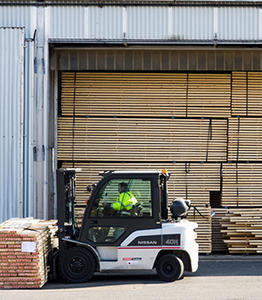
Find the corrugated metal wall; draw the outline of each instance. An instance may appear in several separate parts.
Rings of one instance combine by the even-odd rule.
[[[262,39],[262,9],[258,7],[210,7],[201,6],[197,7],[127,6],[99,6],[56,5],[24,5],[19,6],[10,3],[0,7],[0,26],[15,27],[23,27],[26,40],[25,57],[25,82],[24,86],[25,100],[25,166],[25,215],[33,215],[46,216],[48,197],[50,204],[53,200],[53,191],[48,195],[47,191],[47,170],[56,164],[47,157],[54,157],[54,148],[55,140],[48,140],[49,108],[55,104],[49,102],[49,89],[50,85],[49,70],[49,56],[48,39],[65,39],[69,42],[77,40],[81,42],[103,39],[124,41],[130,39],[141,41],[161,42],[180,41],[187,43],[191,40],[201,43],[206,40],[216,44],[216,39],[236,42],[245,40],[260,43]],[[140,51],[96,51],[60,51],[56,58],[52,71],[63,70],[106,70],[131,71],[203,71],[262,70],[262,61],[260,51],[242,51],[238,50],[226,51],[168,51],[153,51],[149,50]],[[250,101],[249,112],[254,109],[250,102],[257,103],[255,97],[251,98],[253,92],[249,91]],[[8,73],[10,69],[1,69],[2,72]],[[220,110],[219,114],[225,116],[225,111]],[[55,102],[56,95],[52,96]],[[12,52],[12,47],[7,50]],[[57,84],[54,79],[53,85]]]
[[[165,40],[211,40],[215,39],[224,40],[262,40],[261,21],[261,8],[253,7],[171,7],[130,6],[128,7],[114,6],[106,6],[102,7],[94,6],[47,6],[43,8],[45,13],[44,22],[44,28],[38,28],[38,30],[45,30],[46,38],[69,39],[140,39],[144,40],[148,39],[152,40],[156,39]],[[42,7],[32,6],[12,6],[1,6],[0,13],[0,26],[18,27],[17,26],[25,27],[25,36],[28,37],[32,36],[36,27],[38,10],[42,9]]]
[[[36,7],[24,6],[1,6],[0,9],[0,27],[24,27],[24,31],[25,37],[31,37],[33,36],[36,19],[36,11],[37,11]]]
[[[48,6],[44,7],[30,6],[1,5],[0,14],[0,26],[19,27],[25,27],[25,36],[28,37],[32,36],[36,27],[38,10],[44,9],[45,15],[45,28],[38,28],[39,31],[45,29],[46,33],[46,38],[71,39],[140,39],[189,40],[212,40],[215,38],[221,40],[262,40],[261,21],[261,13],[262,9],[257,7],[207,7],[203,6],[197,7],[171,7],[129,6],[125,7],[117,6],[106,6],[102,7],[94,6]]]
[[[0,28],[0,106],[0,170],[0,222],[11,217],[23,216],[23,120],[24,90],[23,86],[24,74],[24,30],[21,28]]]
[[[238,8],[222,7],[217,9],[217,38],[223,40],[231,39],[238,40],[250,40],[248,39],[254,40],[261,39],[260,32],[260,25],[261,20],[259,18],[259,14],[261,10],[254,7],[240,7]]]
[[[262,40],[261,23],[261,8],[253,7],[172,7],[129,6],[125,7],[117,6],[106,6],[102,7],[94,6],[51,6],[46,8],[46,20],[50,22],[47,37],[61,39],[61,38],[92,39],[119,39],[164,40],[168,41],[173,40],[212,40],[216,39],[223,40]]]

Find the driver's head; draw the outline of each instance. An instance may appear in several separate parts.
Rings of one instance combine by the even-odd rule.
[[[122,183],[119,183],[118,188],[119,193],[127,192],[128,190],[128,184],[124,182],[120,182]]]

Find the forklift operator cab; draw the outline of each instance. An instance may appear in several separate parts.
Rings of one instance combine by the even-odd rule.
[[[124,239],[134,231],[140,229],[160,228],[160,218],[159,214],[160,208],[156,203],[160,203],[159,195],[158,182],[159,178],[150,172],[146,173],[130,172],[113,172],[111,173],[105,173],[104,177],[96,187],[91,196],[88,202],[83,226],[80,235],[82,240],[92,242],[101,245],[112,245],[119,246]],[[128,193],[136,199],[136,203],[129,209],[125,207],[119,210],[114,210],[114,203],[120,200],[119,186],[126,184]],[[129,196],[123,194],[123,198]]]
[[[173,281],[182,277],[184,270],[193,272],[197,270],[198,264],[198,247],[194,230],[198,226],[194,222],[190,222],[184,219],[187,214],[187,208],[174,220],[168,220],[167,197],[167,181],[169,177],[166,171],[108,171],[103,173],[102,178],[94,188],[86,207],[81,228],[77,228],[74,218],[74,191],[69,193],[71,187],[75,187],[69,180],[75,181],[74,176],[68,178],[67,169],[59,169],[58,174],[58,205],[59,249],[59,273],[64,280],[70,282],[83,282],[89,280],[95,272],[128,272],[140,270],[156,270],[161,279],[167,281]],[[176,206],[173,202],[172,209],[176,212]],[[67,178],[67,182],[62,178]],[[125,188],[119,190],[121,186]],[[114,205],[119,202],[118,206]]]

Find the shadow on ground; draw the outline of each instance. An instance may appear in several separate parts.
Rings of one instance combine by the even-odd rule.
[[[241,257],[237,257],[229,258],[231,257],[220,258],[212,257],[200,258],[198,271],[194,273],[185,272],[185,279],[189,277],[205,277],[228,276],[262,276],[262,257],[247,257],[243,256]],[[151,284],[155,285],[160,284],[171,284],[169,283],[160,281],[155,273],[144,273],[134,275],[118,274],[98,274],[93,277],[93,279],[86,283],[78,284],[68,284],[61,282],[52,282],[47,284],[42,288],[47,289],[69,289],[76,288],[97,287],[139,284]]]

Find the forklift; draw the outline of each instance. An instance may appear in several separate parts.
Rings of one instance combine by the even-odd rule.
[[[119,272],[131,274],[133,272],[155,270],[161,280],[170,282],[182,278],[184,271],[195,272],[198,267],[198,245],[196,241],[197,235],[195,231],[197,224],[186,219],[191,203],[181,198],[174,200],[170,206],[171,215],[169,218],[167,182],[170,176],[166,170],[136,171],[106,171],[100,174],[102,178],[98,183],[86,188],[91,194],[86,205],[81,227],[77,225],[75,217],[75,180],[77,169],[68,169],[62,168],[57,171],[57,207],[59,248],[52,257],[52,264],[51,269],[55,274],[57,270],[60,278],[67,282],[76,283],[85,282],[91,279],[96,272],[119,273]],[[123,184],[126,188],[126,192],[131,194],[136,203],[130,208],[123,207],[123,209],[114,210],[114,204],[119,198],[119,188]]]

